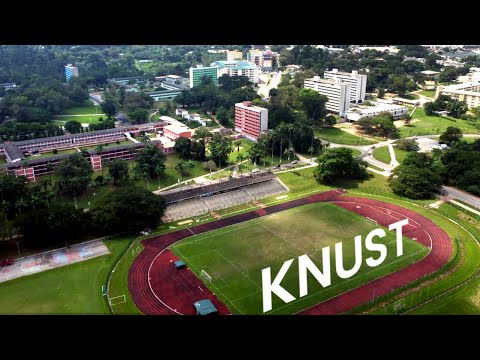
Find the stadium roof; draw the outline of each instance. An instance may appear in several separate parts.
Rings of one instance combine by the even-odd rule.
[[[202,315],[217,314],[218,310],[217,309],[209,299],[203,299],[198,301],[193,304],[197,311],[197,315]]]

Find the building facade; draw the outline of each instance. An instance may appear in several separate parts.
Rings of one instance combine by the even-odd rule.
[[[73,64],[69,64],[65,66],[65,73],[66,81],[68,82],[70,78],[74,77],[78,77],[78,68],[72,65]]]
[[[460,101],[464,101],[470,109],[472,108],[480,106],[480,81],[476,81],[478,82],[473,82],[454,85],[446,86],[437,86],[436,98],[440,95],[447,95],[451,97]]]
[[[216,67],[204,67],[201,65],[197,65],[197,67],[191,67],[189,70],[190,88],[201,84],[202,78],[205,76],[211,78],[213,84],[218,85],[219,69]]]
[[[13,89],[17,87],[16,83],[2,83],[4,84],[0,84],[0,87],[2,87],[6,90],[8,90]]]
[[[240,133],[243,137],[256,142],[261,135],[268,129],[268,109],[252,105],[251,101],[245,101],[240,103],[235,103],[235,130]]]
[[[252,83],[257,84],[259,81],[260,67],[256,65],[243,61],[215,61],[210,64],[210,66],[215,67],[219,69],[218,73],[219,77],[226,74],[232,77],[237,76],[247,76]]]
[[[253,50],[252,48],[247,54],[247,61],[261,67],[263,66],[263,51],[258,49]]]
[[[243,59],[243,55],[241,51],[237,50],[232,50],[234,51],[227,51],[227,61],[232,61],[241,60]]]
[[[327,96],[328,100],[325,105],[327,110],[343,117],[345,116],[350,107],[351,89],[351,84],[329,79],[323,79],[318,76],[314,76],[313,78],[305,79],[304,84],[304,88],[315,90],[321,94]]]
[[[336,80],[347,83],[351,85],[350,100],[351,102],[360,103],[365,100],[366,89],[367,79],[367,75],[363,75],[358,73],[358,71],[354,70],[350,73],[337,71],[339,69],[333,69],[330,71],[324,71],[324,78],[327,79]]]

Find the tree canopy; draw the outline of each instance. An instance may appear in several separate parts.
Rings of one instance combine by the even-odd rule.
[[[318,182],[324,184],[332,184],[337,183],[342,180],[353,179],[366,179],[368,176],[366,169],[366,164],[360,159],[352,155],[353,153],[351,149],[339,147],[341,148],[332,148],[324,150],[317,160],[318,166],[314,171],[314,175],[317,181]]]

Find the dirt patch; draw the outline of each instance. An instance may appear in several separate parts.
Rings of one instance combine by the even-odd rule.
[[[408,124],[405,124],[404,120],[396,120],[398,121],[394,121],[394,124],[396,128],[399,128],[404,126]],[[417,122],[421,121],[417,119],[414,119],[410,121],[410,124],[412,124],[416,122]]]
[[[458,213],[458,217],[462,220],[467,222],[471,224],[477,228],[478,229],[480,229],[480,222],[474,218],[469,215],[464,213],[464,212],[459,211]]]

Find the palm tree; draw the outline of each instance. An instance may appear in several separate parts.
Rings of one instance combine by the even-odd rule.
[[[103,151],[104,145],[102,144],[98,146],[95,149],[96,153],[99,155],[101,155],[102,151]]]
[[[310,159],[310,163],[312,162],[314,147],[312,146],[310,146],[308,152],[309,152],[311,157]]]
[[[175,170],[179,173],[180,179],[179,177],[180,183],[182,180],[182,176],[185,170],[186,164],[182,159],[175,164]]]
[[[140,140],[142,143],[147,144],[149,141],[150,143],[150,138],[144,133],[145,134],[141,135]]]
[[[234,142],[234,146],[237,147],[237,154],[239,154],[239,147],[241,146],[242,142],[239,140],[238,140]]]
[[[2,211],[4,214],[5,221],[7,221],[7,215],[8,209],[10,205],[10,203],[8,201],[2,200],[1,205]]]
[[[48,172],[50,172],[50,181],[52,180],[53,170],[54,172],[54,167],[52,163],[51,162],[47,162],[47,165],[46,163],[45,167]]]
[[[160,189],[160,175],[163,171],[163,167],[159,165],[156,165],[155,169],[154,169],[156,174],[157,174],[158,185],[158,189]]]
[[[17,209],[19,211],[19,215],[23,214],[22,213],[22,208],[24,208],[28,206],[28,202],[26,201],[22,198],[21,198],[17,200],[14,205]]]
[[[241,165],[243,161],[247,159],[247,157],[246,156],[242,154],[238,154],[237,157],[238,167],[240,174],[242,174],[241,169]]]
[[[195,164],[192,160],[188,160],[186,163],[186,169],[187,169],[189,173],[195,168]]]

